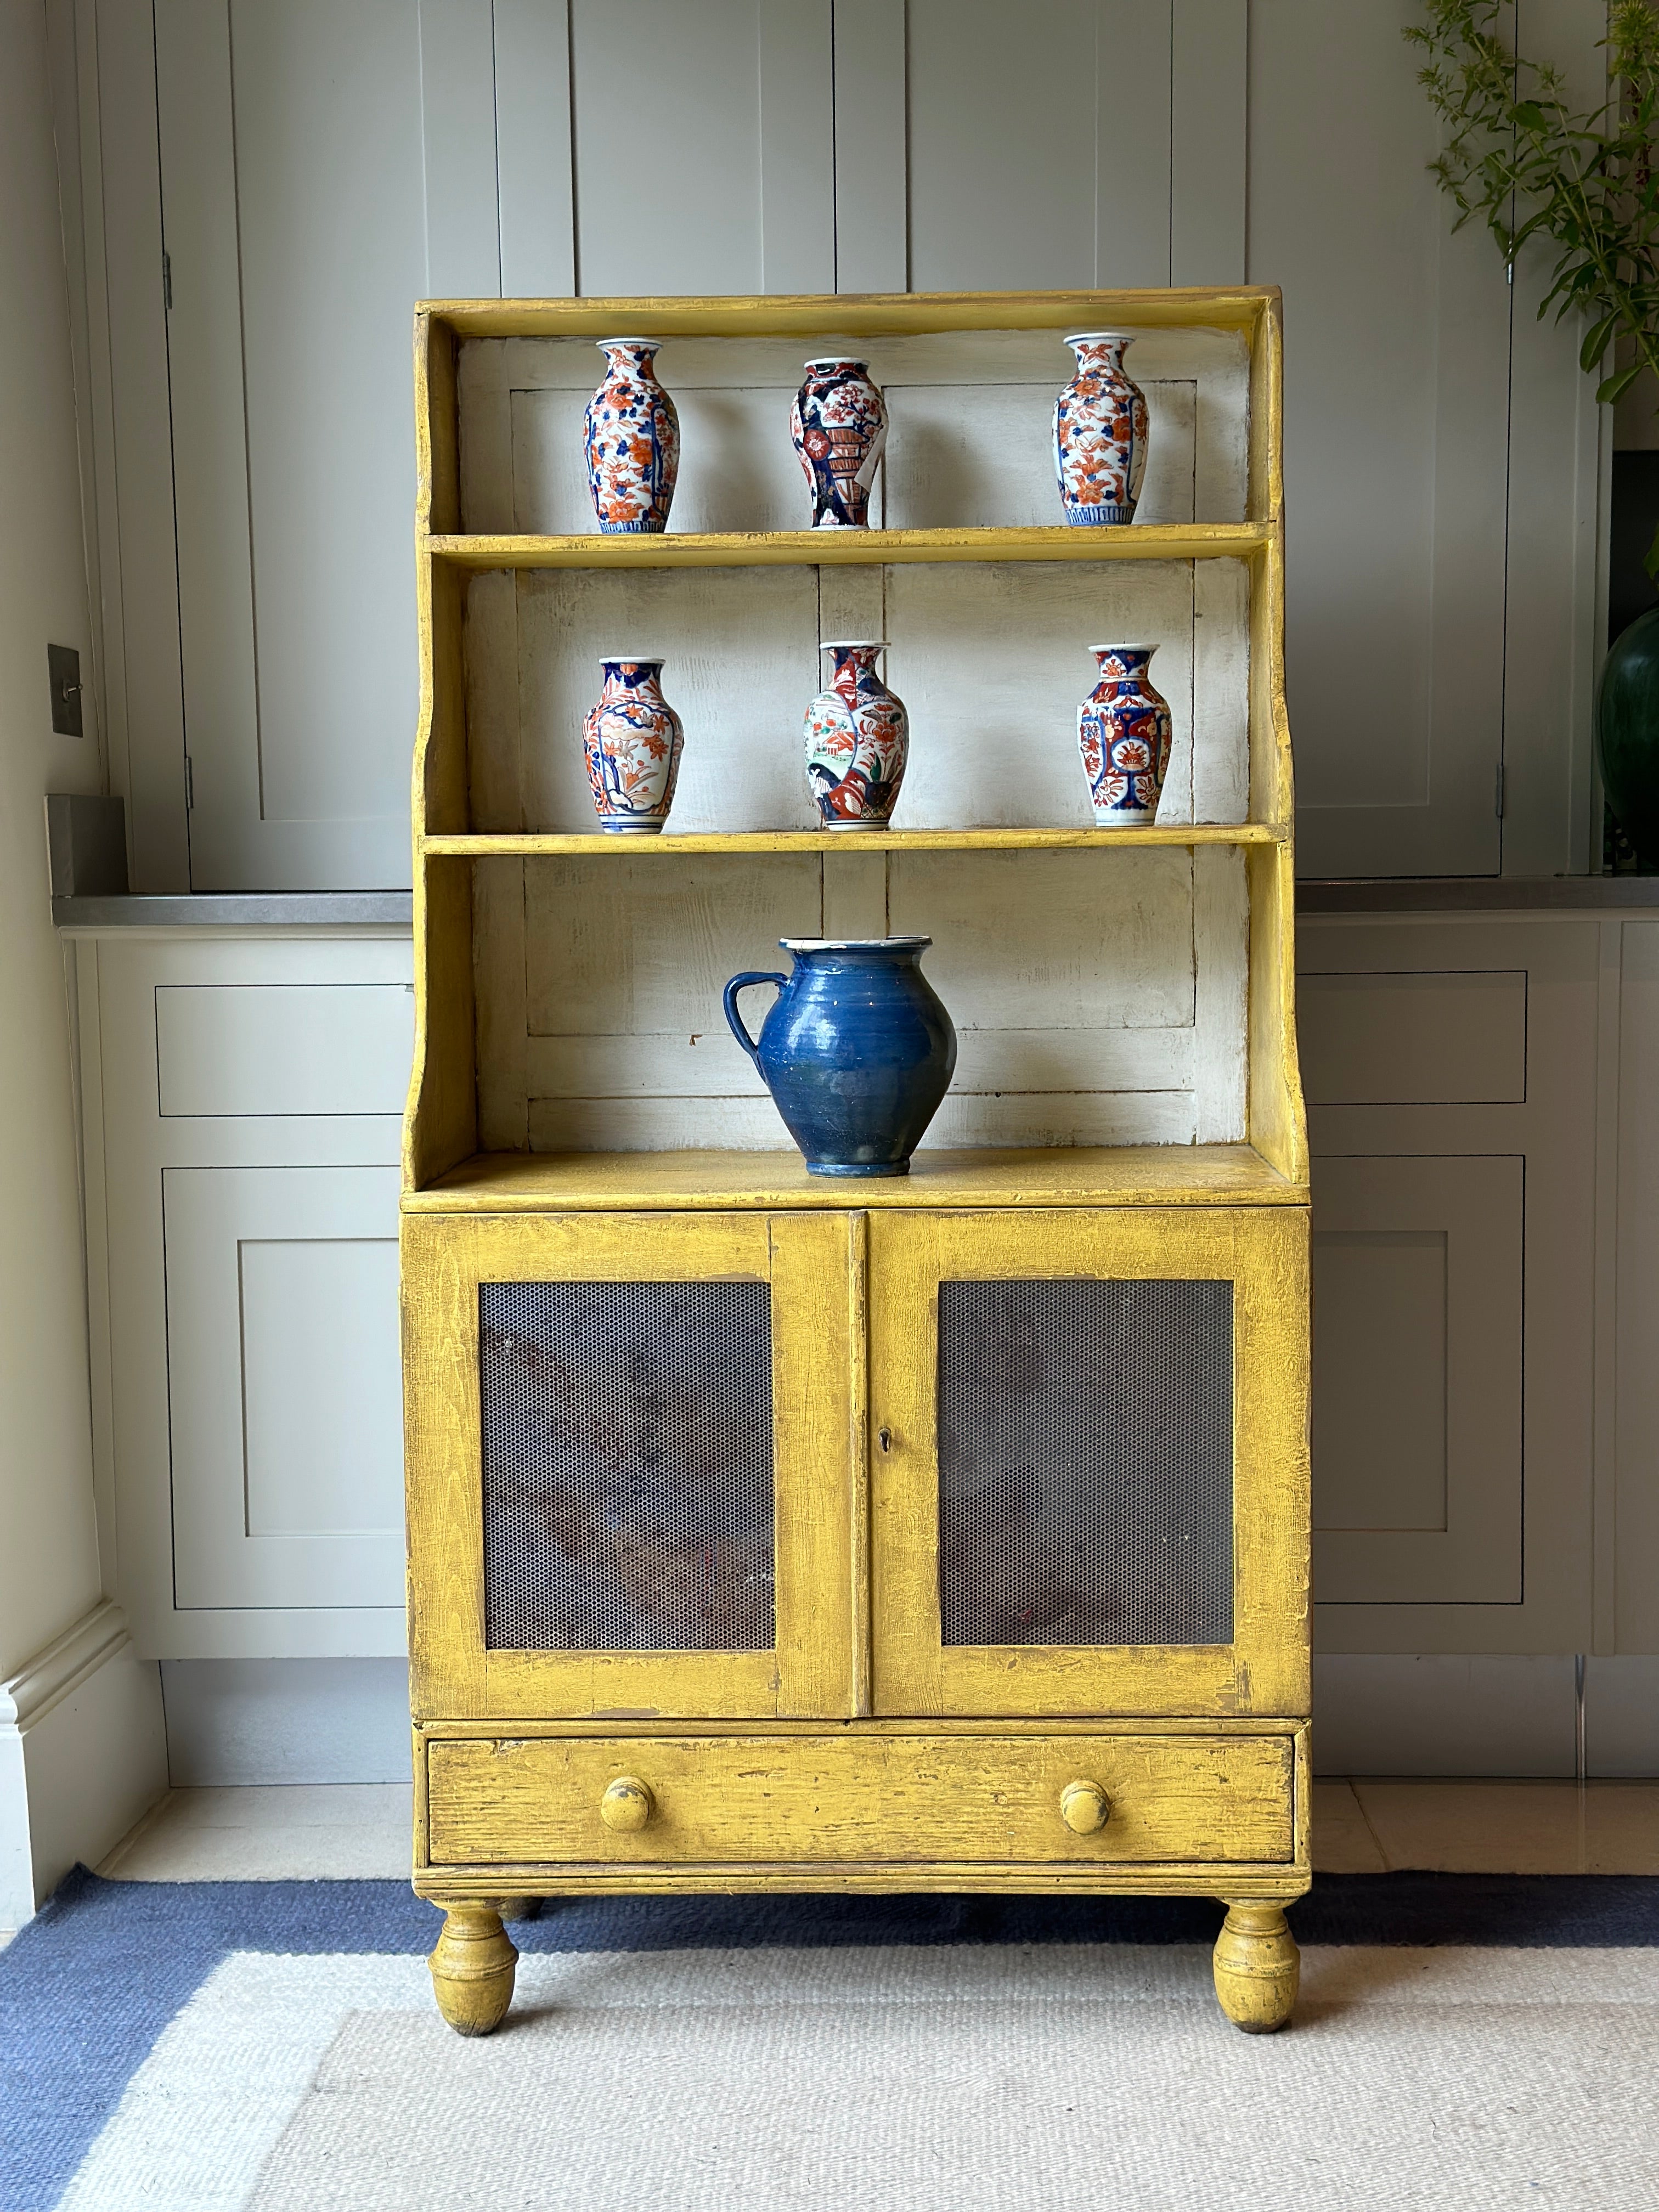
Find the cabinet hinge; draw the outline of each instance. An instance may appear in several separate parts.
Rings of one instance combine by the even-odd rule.
[[[185,799],[187,811],[193,811],[193,769],[191,757],[186,753],[184,759],[185,778]]]
[[[1505,811],[1505,766],[1501,761],[1496,767],[1494,799],[1495,814],[1500,820],[1504,817]]]
[[[170,256],[165,248],[162,254],[162,270],[164,301],[164,308],[170,313],[173,306]]]

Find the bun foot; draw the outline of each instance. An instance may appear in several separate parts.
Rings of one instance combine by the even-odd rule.
[[[512,2000],[518,1954],[504,1929],[500,1914],[489,1905],[468,1902],[447,1906],[444,1927],[428,1961],[437,2006],[446,2022],[459,2033],[470,2036],[488,2035],[500,2024]]]
[[[1290,2021],[1299,1984],[1299,1952],[1279,1906],[1272,1903],[1245,1902],[1231,1904],[1213,1953],[1214,1984],[1221,2009],[1233,2023],[1246,2033],[1264,2033],[1276,2031]]]

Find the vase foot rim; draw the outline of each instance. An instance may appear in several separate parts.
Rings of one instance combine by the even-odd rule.
[[[910,1162],[908,1158],[897,1164],[848,1164],[806,1162],[808,1174],[831,1177],[863,1179],[905,1176],[910,1172]]]

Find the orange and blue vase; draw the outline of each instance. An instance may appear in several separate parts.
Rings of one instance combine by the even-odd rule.
[[[1152,684],[1148,670],[1156,646],[1109,644],[1091,647],[1099,671],[1096,687],[1079,709],[1078,721],[1079,748],[1097,828],[1145,826],[1154,823],[1172,746],[1172,720],[1168,704]]]
[[[791,435],[811,492],[813,528],[868,527],[868,501],[875,473],[884,449],[888,424],[884,395],[867,374],[867,362],[847,357],[828,357],[806,362],[805,380],[792,407]]]
[[[1144,395],[1125,372],[1122,356],[1134,333],[1100,331],[1074,334],[1066,340],[1077,359],[1074,377],[1056,398],[1053,428],[1054,456],[1060,498],[1066,524],[1078,526],[1125,526],[1133,520],[1146,469],[1148,448],[1148,410]]]
[[[602,659],[603,690],[584,724],[584,751],[590,787],[601,830],[611,835],[659,834],[671,811],[684,744],[681,720],[663,695],[660,682],[663,659],[623,654]]]
[[[877,656],[886,648],[884,641],[827,641],[820,649],[833,655],[830,684],[807,707],[804,728],[806,778],[823,830],[837,832],[887,828],[902,783],[908,752],[908,715],[902,702],[887,688],[876,669]]]
[[[627,337],[599,342],[607,362],[605,375],[585,411],[585,453],[589,487],[599,528],[602,533],[659,533],[665,529],[677,477],[679,455],[679,427],[673,400],[656,378],[653,364],[659,341]]]

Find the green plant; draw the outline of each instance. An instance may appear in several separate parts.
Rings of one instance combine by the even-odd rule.
[[[1648,0],[1613,0],[1607,39],[1608,96],[1601,106],[1580,114],[1569,105],[1559,70],[1513,53],[1498,33],[1503,0],[1426,0],[1425,22],[1406,29],[1405,37],[1430,57],[1419,78],[1449,129],[1443,150],[1431,167],[1459,210],[1455,229],[1476,216],[1485,219],[1512,270],[1523,246],[1536,236],[1552,240],[1559,251],[1538,313],[1541,319],[1553,302],[1558,321],[1576,311],[1589,318],[1579,357],[1585,371],[1598,369],[1620,339],[1628,341],[1629,356],[1598,383],[1596,399],[1611,404],[1648,368],[1659,374],[1659,174],[1653,141],[1659,118],[1659,15]],[[1646,564],[1659,577],[1659,536]]]

